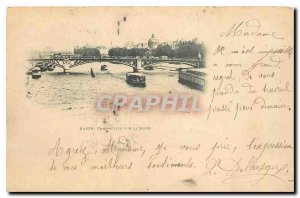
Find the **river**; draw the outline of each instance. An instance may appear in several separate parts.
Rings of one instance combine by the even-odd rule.
[[[138,94],[145,95],[150,93],[162,95],[169,94],[181,94],[185,93],[191,95],[201,94],[201,91],[195,90],[179,83],[178,82],[178,72],[174,69],[181,67],[191,67],[184,65],[176,65],[165,63],[160,64],[153,70],[141,70],[140,72],[146,74],[146,87],[133,87],[127,84],[125,80],[125,74],[128,72],[132,72],[132,68],[125,65],[106,63],[108,71],[101,71],[100,69],[101,63],[89,63],[72,68],[68,73],[63,73],[63,69],[56,67],[54,71],[42,73],[42,77],[39,79],[31,79],[31,76],[28,76],[26,85],[27,87],[27,97],[34,103],[42,105],[46,108],[53,108],[76,112],[80,114],[83,112],[90,112],[94,110],[97,99],[100,94],[107,93],[111,95],[124,93],[130,95],[134,95]],[[95,78],[91,78],[90,71],[91,67],[94,70]]]

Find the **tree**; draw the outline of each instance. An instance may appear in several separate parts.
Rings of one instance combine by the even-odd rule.
[[[169,58],[173,58],[194,59],[198,59],[199,57],[199,52],[201,56],[201,59],[205,59],[206,52],[204,44],[200,44],[192,41],[180,41],[176,46],[175,50],[168,44],[162,44],[158,45],[158,47],[152,51],[153,56],[158,56],[156,57],[164,56],[168,56]],[[132,49],[122,48],[117,47],[115,48],[111,48],[108,53],[110,57],[128,57],[126,56],[134,57],[138,57],[136,56],[143,57],[149,55],[150,53],[149,49],[139,48],[130,48]]]
[[[118,48],[111,48],[108,53],[111,57],[115,56],[120,57],[128,57],[126,56],[135,57],[139,56],[141,57],[145,56],[148,50],[147,49],[135,48],[128,49],[126,48],[120,48],[116,47]]]
[[[163,45],[161,44],[155,49],[154,54],[154,55],[158,57],[162,56],[166,56],[170,57],[172,52],[172,50],[171,46],[167,44],[168,45]]]
[[[78,54],[82,56],[83,57],[100,57],[100,53],[99,49],[91,47],[82,47],[84,48],[80,48],[74,49],[74,54]]]
[[[205,49],[203,45],[190,41],[184,41],[186,42],[181,42],[178,44],[177,55],[178,58],[198,58],[200,53],[202,58],[206,57],[205,56]]]

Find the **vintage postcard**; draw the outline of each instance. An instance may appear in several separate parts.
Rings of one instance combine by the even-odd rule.
[[[294,94],[294,9],[286,7],[12,7],[7,10],[7,191],[14,192],[294,192]]]

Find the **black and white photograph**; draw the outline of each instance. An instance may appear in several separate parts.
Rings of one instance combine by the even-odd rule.
[[[0,74],[2,103],[0,117],[3,128],[0,146],[2,152],[0,197],[21,196],[79,196],[90,196],[82,193],[99,194],[105,196],[121,196],[125,193],[141,196],[163,196],[168,193],[205,194],[216,196],[228,193],[242,196],[248,193],[263,197],[264,193],[288,195],[297,193],[297,81],[298,77],[297,52],[297,40],[298,6],[292,0],[273,2],[269,1],[239,2],[235,0],[228,2],[186,2],[124,1],[114,0],[110,2],[53,0],[43,2],[12,0],[1,5],[1,21],[5,30],[1,31],[2,63]]]

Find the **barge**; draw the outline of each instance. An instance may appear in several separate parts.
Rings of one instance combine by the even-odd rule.
[[[206,73],[205,73],[203,68],[196,68],[194,69],[186,69],[179,71],[179,77],[178,82],[185,85],[195,89],[203,91],[205,87],[206,83],[205,76],[206,78]]]
[[[130,73],[126,73],[126,82],[130,85],[134,86],[138,86],[142,87],[146,86],[146,79],[145,75],[141,73],[129,72]]]

